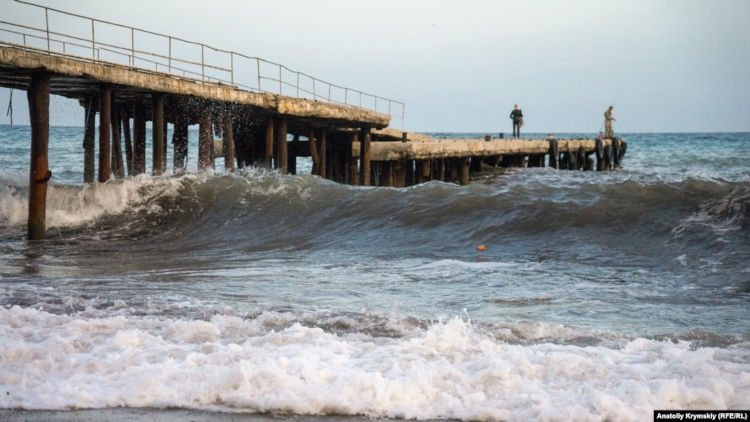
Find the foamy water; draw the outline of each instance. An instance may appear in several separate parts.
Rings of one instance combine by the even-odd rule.
[[[280,330],[268,330],[260,320],[217,315],[206,321],[147,317],[81,318],[16,307],[0,310],[0,333],[4,339],[0,354],[5,369],[0,375],[0,386],[8,393],[0,398],[0,405],[5,408],[45,409],[52,408],[149,407],[209,408],[245,412],[273,412],[303,414],[356,414],[377,417],[420,418],[454,418],[470,420],[544,419],[551,420],[647,420],[653,408],[738,408],[746,406],[750,391],[750,342],[726,348],[691,348],[689,343],[632,339],[619,348],[578,346],[544,343],[529,345],[509,344],[476,331],[468,321],[456,318],[395,338],[373,337],[359,333],[339,335],[295,323]]]

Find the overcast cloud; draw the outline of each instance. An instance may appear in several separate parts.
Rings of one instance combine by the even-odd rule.
[[[407,131],[510,131],[509,112],[515,102],[523,108],[527,132],[595,132],[600,128],[605,108],[614,101],[617,132],[750,131],[750,0],[728,0],[488,1],[322,0],[311,1],[133,0],[122,2],[71,0],[39,2],[64,10],[180,37],[271,60],[325,80],[405,102]],[[57,99],[52,104],[52,124],[82,125],[84,113],[76,103]],[[3,21],[44,23],[40,11],[8,0],[1,0]],[[14,91],[15,122],[28,123],[25,93]],[[9,123],[5,113],[9,90],[0,88],[1,123]]]

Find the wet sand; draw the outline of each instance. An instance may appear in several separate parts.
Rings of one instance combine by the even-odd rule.
[[[48,421],[73,422],[105,421],[118,422],[134,422],[139,421],[154,422],[158,421],[173,422],[310,422],[357,422],[384,421],[388,419],[374,419],[361,416],[309,416],[214,412],[198,410],[178,409],[110,408],[106,409],[76,410],[0,410],[0,421],[13,421],[36,422]]]

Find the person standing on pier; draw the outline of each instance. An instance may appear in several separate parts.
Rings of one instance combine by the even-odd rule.
[[[612,115],[613,106],[609,106],[609,108],[605,111],[604,115],[605,119],[605,132],[604,137],[610,139],[614,138],[614,133],[612,127],[612,121],[617,121]]]
[[[512,119],[513,125],[513,137],[520,137],[520,128],[523,123],[523,117],[522,110],[518,108],[518,104],[515,104],[513,109],[510,114],[510,118]]]

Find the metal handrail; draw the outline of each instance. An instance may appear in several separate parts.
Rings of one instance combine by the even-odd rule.
[[[32,3],[24,0],[13,0],[19,3],[44,9],[45,27],[41,28],[0,20],[0,25],[6,25],[20,30],[35,31],[38,35],[1,28],[0,32],[21,35],[23,47],[52,54],[60,54],[78,59],[122,65],[120,62],[101,59],[102,52],[127,57],[127,65],[135,69],[164,73],[199,82],[214,84],[218,83],[253,92],[273,93],[372,110],[400,120],[402,131],[405,125],[405,103],[328,82],[268,60],[214,47],[172,36],[81,15]],[[91,25],[91,38],[62,33],[50,28],[50,12],[87,20]],[[130,31],[130,46],[125,46],[96,39],[97,24],[121,28]],[[144,34],[158,37],[167,41],[168,54],[136,48],[136,34]],[[200,47],[200,61],[173,55],[173,45],[175,41],[191,47]],[[256,74],[238,71],[238,61],[255,62]],[[219,54],[229,62],[229,67],[206,59],[206,51]],[[66,45],[89,50],[91,57],[66,52]],[[28,45],[28,36],[46,43],[46,49]],[[136,61],[154,64],[154,70],[136,66]],[[334,89],[343,92],[343,100],[332,95]],[[285,72],[292,75],[293,83],[283,77]],[[312,89],[301,86],[301,82],[311,82]],[[400,114],[393,114],[394,106],[400,106]],[[267,73],[261,69],[269,67],[276,70]],[[263,81],[274,88],[264,90]],[[379,110],[378,106],[387,108],[387,112]],[[194,70],[186,69],[182,66],[193,66]],[[18,44],[1,40],[3,44]],[[57,50],[58,45],[62,45],[62,51]],[[166,69],[160,71],[160,66]]]

